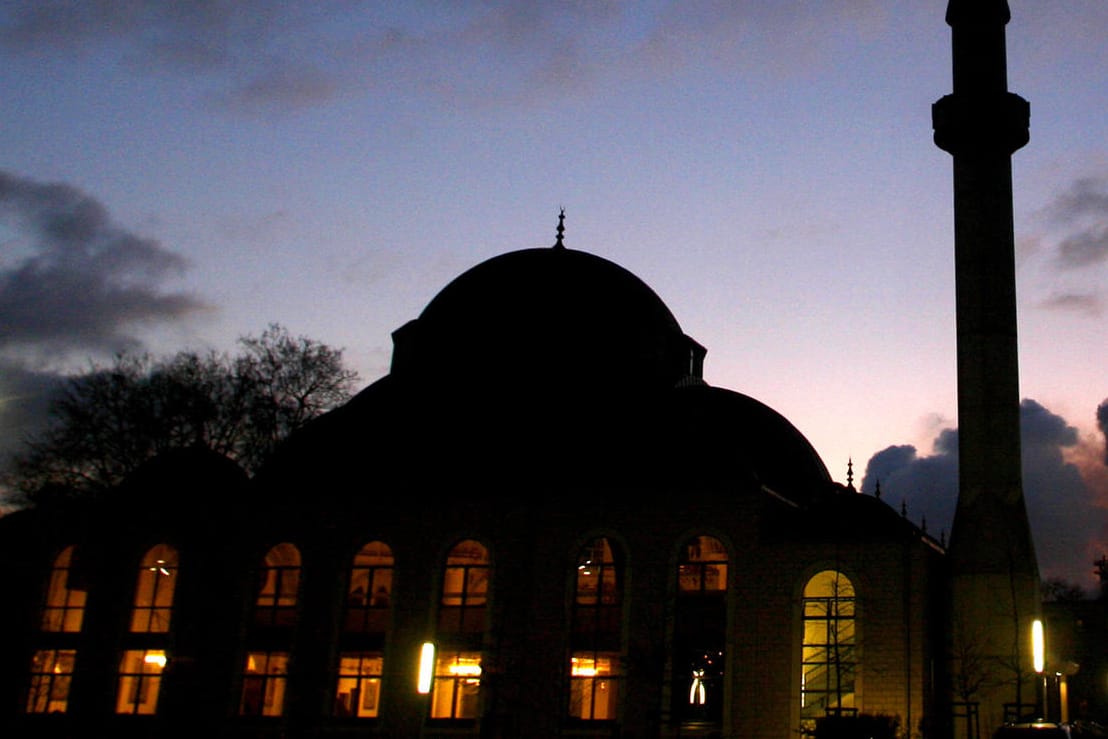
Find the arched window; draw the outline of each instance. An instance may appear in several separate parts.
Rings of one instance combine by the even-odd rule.
[[[124,650],[120,665],[116,712],[122,714],[152,715],[156,713],[162,673],[167,661],[165,650]]]
[[[728,585],[728,553],[722,542],[713,537],[701,535],[687,540],[680,549],[677,570],[677,599],[674,618],[674,644],[672,690],[674,714],[683,722],[721,722],[724,694],[723,674],[726,625],[726,592]]]
[[[383,633],[386,629],[392,591],[393,557],[390,548],[383,542],[375,541],[367,544],[355,555],[347,592],[344,626],[346,632],[361,633]]]
[[[45,602],[42,615],[41,630],[48,632],[80,632],[82,624],[87,593],[83,588],[75,587],[71,576],[74,547],[70,546],[60,552],[54,562],[48,582]]]
[[[76,650],[51,650],[36,650],[32,660],[30,688],[26,705],[26,713],[63,713],[67,711],[69,691],[76,657]]]
[[[482,633],[485,627],[490,563],[488,550],[477,540],[464,540],[455,545],[448,554],[443,579],[442,595],[439,614],[439,632],[466,633]]]
[[[377,716],[384,656],[384,641],[392,595],[393,556],[390,548],[384,542],[374,541],[363,546],[354,557],[347,593],[344,615],[344,631],[339,655],[338,676],[333,715],[344,717],[370,718]]]
[[[255,623],[262,626],[291,626],[295,621],[295,617],[300,577],[301,559],[299,551],[295,545],[285,542],[276,545],[267,552],[261,574],[261,587],[256,601],[255,614]]]
[[[582,720],[616,720],[619,703],[619,690],[622,673],[620,656],[622,649],[622,572],[610,542],[605,538],[597,538],[587,543],[578,554],[574,573],[575,591],[572,620],[570,671],[569,717]]]
[[[137,579],[130,631],[142,633],[164,633],[169,631],[178,567],[178,554],[174,548],[165,544],[159,544],[148,551],[141,562]]]
[[[438,624],[439,648],[435,663],[429,716],[434,719],[473,719],[478,717],[482,668],[482,638],[486,627],[489,586],[490,557],[487,548],[478,541],[470,539],[459,542],[449,551],[443,575]]]
[[[852,582],[843,574],[833,570],[825,570],[812,577],[804,587],[802,604],[803,636],[801,687],[801,721],[806,728],[814,728],[815,720],[823,716],[855,708],[855,684],[857,671],[855,591]]]

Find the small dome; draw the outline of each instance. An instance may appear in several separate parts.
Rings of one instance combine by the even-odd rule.
[[[673,436],[675,457],[701,460],[703,474],[710,477],[715,473],[719,478],[738,477],[741,471],[774,492],[800,504],[809,503],[832,484],[831,478],[818,454],[803,434],[785,417],[760,401],[740,393],[721,388],[702,386],[677,389],[672,395],[665,418],[667,425],[684,432]]]
[[[611,379],[622,384],[672,386],[699,364],[704,349],[683,334],[671,311],[645,283],[624,268],[590,253],[559,248],[543,248],[517,251],[497,256],[471,269],[452,281],[429,303],[419,318],[394,333],[393,372],[465,378],[468,383],[483,377],[533,379],[574,376]]]

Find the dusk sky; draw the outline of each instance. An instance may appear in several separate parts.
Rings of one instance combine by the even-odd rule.
[[[811,441],[836,479],[845,482],[848,457],[868,493],[879,476],[886,499],[935,533],[948,530],[955,495],[956,405],[951,160],[931,142],[930,105],[950,90],[950,38],[943,0],[871,0],[302,2],[119,0],[0,0],[0,451],[7,451],[44,416],[44,391],[56,377],[126,349],[164,354],[183,348],[233,350],[236,336],[259,333],[271,322],[341,348],[366,385],[388,371],[392,331],[410,319],[454,276],[495,254],[553,243],[559,207],[567,209],[566,247],[592,252],[626,267],[656,290],[688,334],[707,347],[706,380],[760,399],[789,418]],[[1092,560],[1108,550],[1107,409],[1098,429],[1097,408],[1108,395],[1108,6],[1104,0],[1010,0],[1009,87],[1032,103],[1031,140],[1013,159],[1026,491],[1042,572],[1092,586]]]

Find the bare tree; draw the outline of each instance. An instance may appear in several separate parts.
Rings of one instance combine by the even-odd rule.
[[[51,423],[44,432],[26,441],[25,451],[15,457],[7,483],[31,502],[56,494],[82,495],[110,488],[150,457],[172,448],[205,447],[234,459],[252,473],[263,463],[275,445],[305,423],[348,399],[358,376],[343,365],[342,351],[303,336],[293,337],[282,326],[272,325],[260,335],[240,338],[241,353],[234,355],[181,352],[169,358],[155,360],[148,356],[119,355],[110,366],[92,365],[88,371],[69,380],[61,396],[51,405]]]

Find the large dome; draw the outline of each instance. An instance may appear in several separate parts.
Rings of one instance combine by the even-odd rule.
[[[593,254],[561,248],[520,250],[495,257],[463,273],[443,289],[417,318],[394,333],[393,374],[446,375],[471,382],[480,377],[514,378],[524,380],[574,377],[603,378],[624,384],[671,386],[698,366],[704,350],[686,336],[665,304],[644,282],[620,266]]]
[[[753,398],[705,385],[700,377],[705,349],[684,334],[669,309],[646,284],[619,265],[588,253],[550,248],[512,252],[486,261],[451,281],[416,318],[397,331],[392,373],[299,435],[288,455],[293,462],[276,476],[285,478],[300,470],[326,469],[345,478],[357,477],[370,457],[382,461],[399,476],[394,482],[420,490],[452,491],[464,477],[491,496],[526,479],[530,490],[586,486],[615,495],[696,488],[731,493],[767,488],[801,505],[827,489],[831,481],[815,450],[788,420]]]

